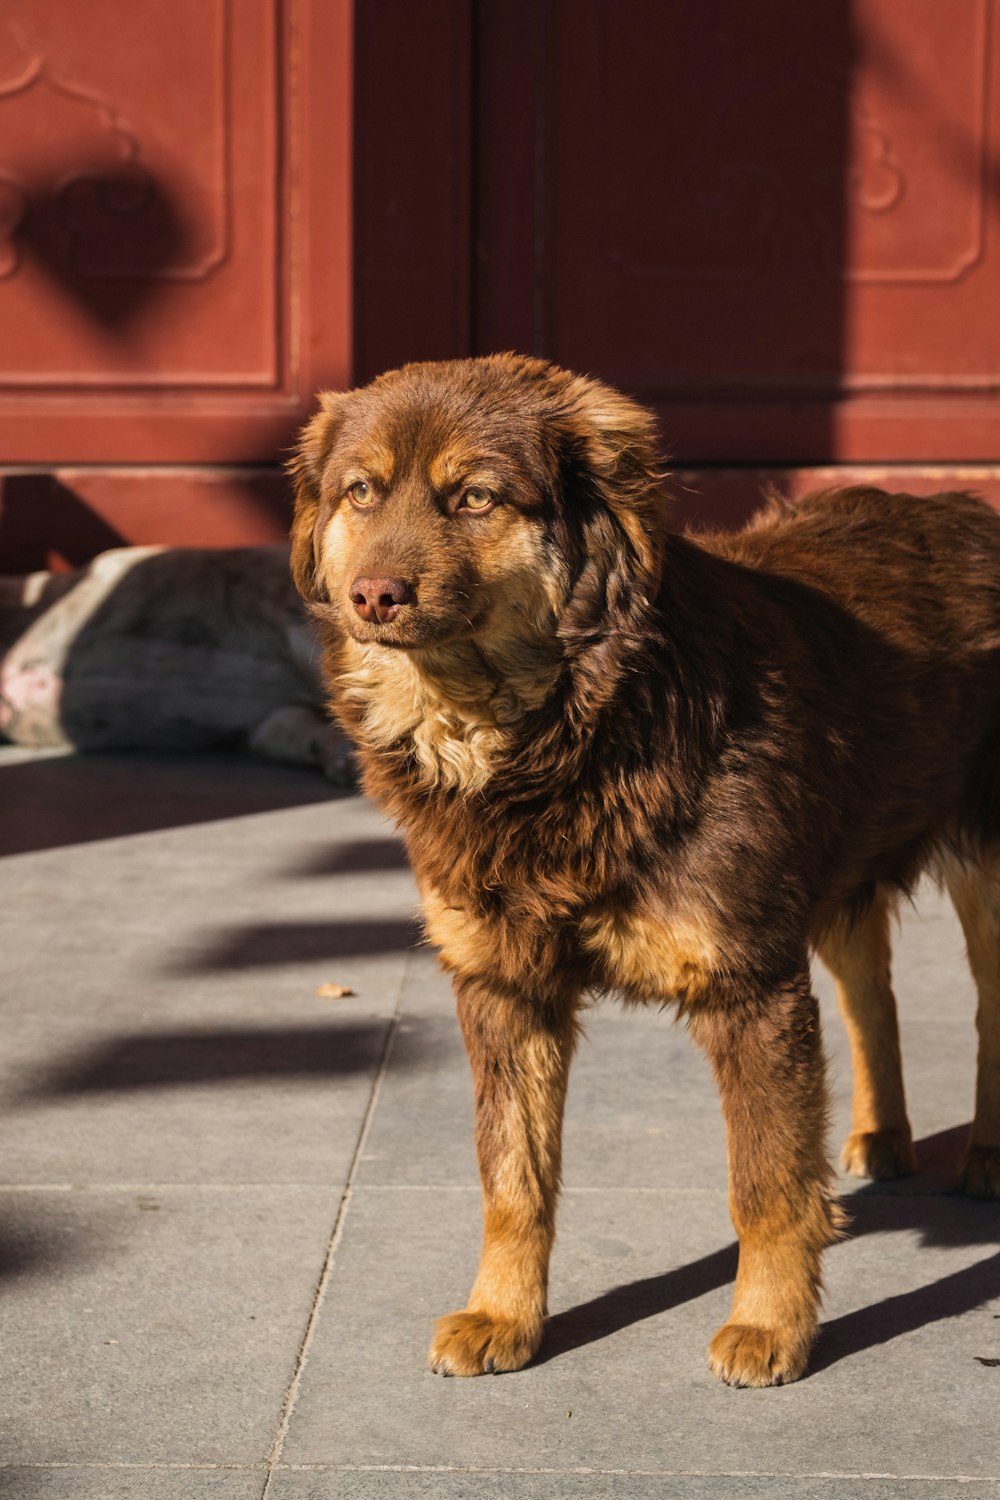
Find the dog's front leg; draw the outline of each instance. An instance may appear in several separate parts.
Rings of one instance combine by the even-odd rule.
[[[693,1016],[692,1032],[709,1055],[720,1090],[728,1134],[730,1209],[739,1240],[739,1261],[732,1313],[709,1344],[709,1365],[720,1378],[733,1385],[761,1387],[792,1382],[803,1373],[816,1330],[821,1287],[821,1250],[837,1238],[842,1217],[828,1190],[831,1173],[825,1150],[826,1101],[818,1009],[805,974],[766,995],[725,997]]]
[[[429,1354],[431,1368],[442,1374],[466,1375],[515,1370],[528,1363],[539,1347],[546,1310],[547,1284],[560,1173],[562,1121],[567,1081],[575,1036],[574,1004],[538,1001],[500,992],[476,980],[460,979],[456,983],[459,1016],[473,1072],[476,1114],[476,1141],[484,1204],[484,1234],[479,1270],[465,1309],[439,1319]]]

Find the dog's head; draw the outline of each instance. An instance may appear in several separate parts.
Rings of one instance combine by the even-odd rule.
[[[488,653],[491,637],[558,632],[565,640],[622,625],[656,588],[663,546],[662,483],[651,416],[609,387],[528,357],[503,356],[404,366],[355,391],[324,394],[319,411],[304,430],[292,466],[296,487],[292,569],[299,589],[319,614],[362,645],[414,650],[470,639]]]

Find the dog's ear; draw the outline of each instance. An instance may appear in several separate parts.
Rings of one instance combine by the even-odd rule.
[[[589,378],[573,376],[560,389],[558,427],[561,435],[559,519],[572,576],[571,593],[562,618],[563,633],[592,630],[603,622],[626,625],[656,592],[662,567],[666,531],[664,489],[666,475],[658,454],[655,422],[652,414],[615,390]]]
[[[323,391],[320,395],[320,408],[303,429],[288,467],[294,483],[295,505],[291,533],[291,568],[293,579],[301,595],[308,601],[318,601],[322,595],[317,575],[316,527],[322,504],[322,473],[339,423],[344,394]]]

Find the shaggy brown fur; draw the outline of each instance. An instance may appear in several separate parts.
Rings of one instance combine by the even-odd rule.
[[[458,1011],[474,1074],[485,1227],[481,1266],[466,1309],[440,1320],[429,1356],[436,1370],[468,1375],[523,1366],[541,1342],[560,1168],[562,1105],[580,1008],[588,991],[616,989],[633,1001],[674,1002],[715,1068],[729,1134],[731,1211],[741,1245],[733,1312],[710,1344],[711,1367],[730,1384],[762,1386],[801,1375],[817,1325],[821,1252],[839,1233],[826,1151],[823,1059],[808,956],[816,947],[835,973],[855,1057],[854,1122],[844,1155],[849,1171],[876,1177],[910,1169],[912,1157],[889,972],[888,906],[932,861],[940,865],[957,902],[980,991],[980,1061],[975,1120],[961,1173],[966,1191],[996,1197],[1000,1174],[1000,519],[961,494],[923,500],[859,488],[814,495],[793,512],[775,501],[740,535],[691,538],[666,533],[664,488],[650,416],[613,390],[534,360],[509,355],[396,370],[357,392],[326,395],[298,450],[293,562],[298,585],[326,627],[328,679],[339,718],[357,742],[367,790],[400,821],[421,890],[428,934],[455,975]]]

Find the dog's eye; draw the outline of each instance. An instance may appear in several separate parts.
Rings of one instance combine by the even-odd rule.
[[[493,505],[493,496],[486,490],[473,487],[464,492],[460,503],[460,507],[471,511],[482,512],[489,510]]]
[[[347,492],[353,504],[363,508],[372,505],[375,497],[371,487],[364,481],[359,480],[349,486]]]

